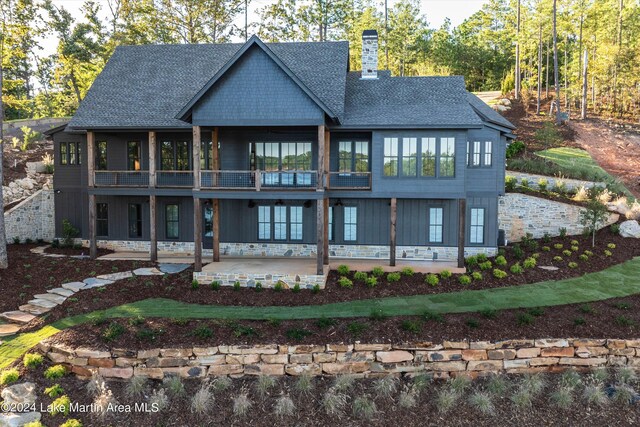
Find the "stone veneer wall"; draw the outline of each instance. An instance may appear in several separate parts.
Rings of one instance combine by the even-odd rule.
[[[53,190],[44,189],[35,193],[21,203],[4,213],[7,240],[11,243],[13,238],[16,237],[23,241],[28,238],[34,241],[41,239],[47,241],[52,241],[55,236],[55,214],[54,195]]]
[[[506,170],[506,176],[511,176],[518,179],[518,185],[523,179],[527,179],[531,188],[538,188],[538,183],[540,179],[547,179],[547,188],[550,189],[554,187],[557,181],[564,183],[565,189],[572,190],[584,187],[587,189],[595,186],[604,187],[607,185],[602,182],[594,182],[581,180],[561,178],[532,174]]]
[[[293,288],[297,284],[302,289],[311,289],[318,284],[321,290],[325,288],[326,280],[326,275],[308,275],[264,273],[224,273],[205,271],[193,273],[193,279],[198,281],[201,285],[208,285],[216,280],[221,286],[232,286],[237,282],[243,287],[255,287],[258,282],[264,287],[269,288],[273,288],[279,281],[287,289]]]
[[[445,341],[441,343],[423,342],[397,345],[356,343],[351,344],[303,345],[247,345],[176,348],[144,350],[113,349],[109,351],[81,348],[74,349],[46,341],[37,345],[51,361],[67,365],[77,376],[88,377],[96,372],[107,378],[129,378],[135,375],[161,379],[167,375],[177,375],[187,378],[230,375],[236,377],[247,375],[314,375],[357,374],[364,377],[385,374],[412,374],[426,371],[439,379],[457,375],[480,376],[496,373],[527,373],[562,370],[568,368],[591,368],[607,366],[627,366],[640,370],[640,339],[573,339],[510,340],[493,342],[485,341]]]
[[[517,242],[528,233],[532,234],[534,238],[542,238],[546,232],[551,236],[559,236],[561,228],[566,228],[568,235],[577,235],[582,233],[584,228],[580,223],[580,213],[583,209],[581,207],[518,193],[509,193],[499,198],[498,210],[499,214],[499,228],[505,230],[506,239],[511,242]],[[619,219],[619,214],[610,214],[605,226],[615,223]]]

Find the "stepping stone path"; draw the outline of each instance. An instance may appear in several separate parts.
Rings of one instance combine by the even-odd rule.
[[[539,266],[539,268],[544,270],[551,271],[555,271],[559,270],[559,268],[554,266]]]
[[[1,318],[11,323],[0,324],[0,337],[5,337],[15,335],[23,325],[46,313],[79,291],[99,287],[108,286],[116,281],[130,278],[136,276],[151,276],[180,273],[190,267],[190,264],[176,264],[164,263],[152,268],[140,268],[133,271],[116,272],[85,279],[81,282],[73,282],[62,284],[60,287],[48,290],[46,294],[36,294],[27,304],[19,306],[19,310],[0,313]],[[16,426],[41,419],[39,412],[21,414],[8,414],[0,413],[0,426]],[[31,249],[32,253],[42,256],[54,258],[63,258],[67,255],[43,253],[47,246]],[[87,258],[82,256],[74,256],[71,258]],[[4,344],[0,340],[0,345]]]
[[[28,412],[26,413],[0,413],[0,426],[15,427],[20,427],[33,422],[40,421],[41,417],[41,412]]]

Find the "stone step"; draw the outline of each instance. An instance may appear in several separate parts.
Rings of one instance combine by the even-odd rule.
[[[133,273],[137,276],[147,276],[164,275],[164,273],[158,269],[154,267],[152,268],[140,268],[133,271]]]
[[[84,288],[81,288],[84,290],[99,287],[105,286],[113,283],[113,281],[95,278],[88,278],[82,281],[86,284]]]
[[[25,312],[19,311],[8,311],[10,312],[1,313],[0,316],[1,317],[11,322],[23,324],[27,323],[34,319],[36,316]]]
[[[50,309],[56,307],[58,304],[54,302],[49,300],[36,298],[28,301],[28,304],[41,307],[48,308]]]
[[[42,314],[46,313],[51,310],[50,308],[40,307],[42,306],[37,306],[29,304],[25,304],[27,305],[23,305],[19,306],[19,310],[21,311],[30,313],[36,316],[42,315]]]
[[[34,295],[35,300],[36,299],[42,299],[50,301],[57,304],[61,304],[68,298],[59,295],[50,293],[45,293],[47,294],[38,294]]]
[[[86,286],[86,284],[81,282],[69,282],[71,283],[66,283],[61,285],[62,288],[75,292],[77,292],[82,289]]]
[[[9,323],[5,324],[0,324],[0,337],[5,337],[15,335],[19,330],[21,326],[21,325],[16,324],[12,323]]]
[[[46,291],[49,293],[59,295],[64,297],[68,297],[73,296],[75,292],[71,290],[63,288],[59,287],[61,288],[56,288]]]
[[[130,271],[126,271],[124,272],[119,272],[101,275],[97,276],[97,279],[102,279],[110,281],[115,281],[120,280],[127,279],[133,276],[133,273]]]

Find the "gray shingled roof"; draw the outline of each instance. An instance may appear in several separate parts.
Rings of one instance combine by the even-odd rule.
[[[500,114],[475,95],[472,93],[468,93],[469,102],[476,112],[487,121],[509,129],[517,129],[514,125]]]
[[[117,48],[101,74],[97,77],[69,124],[70,129],[101,128],[191,128],[190,124],[175,118],[177,114],[194,96],[233,56],[244,44],[201,44],[197,45],[157,45],[121,46]],[[266,43],[267,47],[328,107],[340,118],[344,109],[344,89],[348,58],[348,42],[325,42],[321,43]]]
[[[345,116],[342,124],[346,127],[471,127],[481,126],[483,122],[470,106],[463,78],[459,76],[445,77],[390,77],[385,73],[379,73],[379,79],[360,79],[360,72],[350,72],[347,77],[345,105]]]

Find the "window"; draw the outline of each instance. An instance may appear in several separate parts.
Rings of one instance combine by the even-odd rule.
[[[440,153],[439,176],[444,177],[453,177],[455,174],[455,138],[450,137],[446,138],[440,138]]]
[[[443,208],[429,208],[429,230],[428,241],[432,243],[443,243]]]
[[[176,141],[175,144],[176,157],[175,164],[175,170],[183,171],[190,169],[189,154],[189,143],[186,141]]]
[[[162,141],[160,155],[161,159],[160,162],[161,170],[175,171],[190,170],[189,151],[189,143],[186,141]]]
[[[61,142],[59,149],[59,161],[60,165],[81,165],[81,143],[75,142]]]
[[[302,240],[303,228],[303,221],[302,217],[303,213],[301,206],[290,206],[290,240]]]
[[[271,240],[271,206],[258,206],[258,240]]]
[[[436,138],[422,138],[422,165],[421,176],[432,177],[436,177]]]
[[[485,208],[471,208],[471,215],[470,236],[469,240],[471,244],[480,244],[484,243],[484,218]]]
[[[286,206],[274,206],[274,240],[286,240],[287,236],[287,210]]]
[[[479,141],[473,141],[472,144],[471,165],[472,166],[480,166],[481,154],[481,142]]]
[[[60,143],[60,164],[63,165],[67,165],[68,163],[68,143],[64,142]]]
[[[129,141],[127,144],[127,152],[128,160],[127,164],[128,170],[133,171],[137,171],[141,170],[141,165],[140,161],[141,157],[141,145],[139,141]]]
[[[95,160],[95,164],[96,170],[108,170],[107,163],[107,141],[98,141],[96,145]]]
[[[212,170],[213,166],[213,149],[212,142],[203,140],[201,143],[201,151],[200,155],[201,165],[201,170]]]
[[[384,176],[398,176],[398,138],[384,138]]]
[[[108,204],[104,203],[96,203],[96,233],[98,237],[107,237],[109,233],[108,232]]]
[[[339,172],[351,172],[353,165],[353,147],[351,141],[339,141]]]
[[[328,212],[328,240],[333,242],[334,238],[334,207],[330,205]]]
[[[492,166],[492,141],[485,141],[484,163],[484,167],[485,166],[489,167]]]
[[[128,209],[129,238],[142,238],[142,206],[139,204],[128,204]]]
[[[417,138],[403,138],[402,147],[402,176],[417,176]]]
[[[357,207],[344,207],[344,241],[357,241]]]
[[[339,162],[338,167],[340,172],[369,172],[369,158],[368,151],[369,145],[368,141],[339,141]]]
[[[251,144],[251,163],[258,169],[264,171],[272,171],[273,173],[262,174],[262,184],[267,185],[311,185],[312,179],[312,173],[291,173],[287,174],[275,173],[278,171],[307,171],[311,170],[312,164],[312,146],[311,142],[260,142]]]
[[[165,215],[166,229],[166,239],[179,239],[179,206],[176,204],[169,204],[165,206],[166,217]]]

